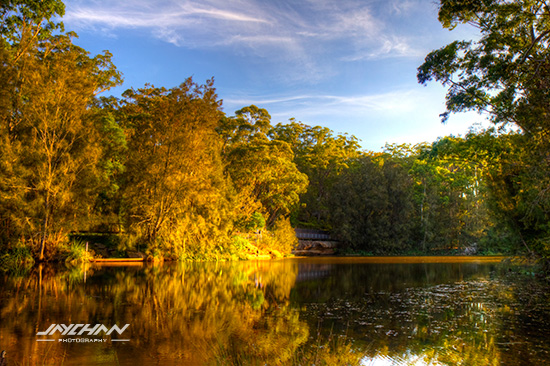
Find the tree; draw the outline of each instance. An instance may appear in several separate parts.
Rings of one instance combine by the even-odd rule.
[[[313,127],[291,120],[289,124],[277,124],[269,133],[270,137],[275,140],[285,141],[291,146],[295,156],[294,160],[300,172],[307,175],[309,182],[307,190],[301,197],[301,205],[294,218],[303,225],[309,225],[326,229],[330,227],[329,219],[330,212],[333,208],[329,202],[337,177],[347,168],[350,161],[359,156],[359,145],[357,140],[354,136],[340,135],[335,136],[329,128],[317,126]]]
[[[100,169],[100,174],[98,178],[97,197],[94,209],[96,216],[96,223],[91,223],[92,230],[103,231],[113,231],[113,224],[116,224],[116,231],[120,231],[122,224],[121,220],[122,208],[122,197],[121,190],[122,178],[126,167],[125,165],[127,157],[128,145],[124,128],[117,121],[116,117],[119,106],[119,100],[114,97],[101,97],[91,109],[99,132],[101,136],[101,148],[102,152],[99,163]]]
[[[420,83],[436,80],[450,87],[447,96],[447,110],[442,115],[444,121],[450,113],[471,110],[487,112],[495,124],[503,126],[510,123],[520,128],[520,137],[511,137],[512,144],[501,151],[502,156],[509,156],[506,150],[513,151],[520,160],[502,159],[491,169],[487,177],[493,197],[500,196],[503,202],[517,202],[510,206],[494,205],[496,213],[516,218],[510,229],[539,248],[538,253],[548,252],[548,240],[550,229],[543,222],[548,222],[549,192],[546,188],[550,182],[550,50],[550,8],[545,0],[487,0],[478,2],[466,0],[442,0],[439,10],[439,19],[443,26],[451,29],[460,23],[473,25],[479,29],[480,37],[478,41],[456,41],[438,50],[431,52],[419,68],[417,76]],[[504,137],[498,141],[503,142],[509,139]]]
[[[532,154],[536,149],[527,135],[515,132],[504,134],[498,134],[492,128],[482,133],[475,134],[470,133],[461,142],[456,149],[461,159],[468,161],[477,168],[478,177],[482,179],[479,188],[482,203],[481,208],[490,209],[490,225],[486,224],[488,237],[485,241],[490,245],[496,245],[507,251],[527,250],[527,252],[543,254],[549,251],[547,238],[549,234],[548,226],[550,203],[545,197],[548,185],[548,167],[541,169],[537,154]],[[515,246],[510,245],[510,241],[521,244]]]
[[[53,21],[54,16],[63,14],[64,8],[59,1],[31,2],[9,1],[3,3],[1,28],[2,40],[0,77],[2,81],[0,100],[3,107],[0,121],[1,155],[0,180],[1,200],[5,208],[2,212],[4,239],[23,237],[39,243],[39,260],[44,259],[46,244],[56,242],[80,213],[89,211],[97,176],[98,160],[101,154],[99,133],[90,112],[89,107],[97,94],[108,89],[122,81],[112,62],[109,52],[92,57],[83,49],[72,43],[73,33],[53,35],[53,31],[62,29],[62,25]]]
[[[288,144],[281,141],[271,141],[259,138],[249,143],[242,143],[233,147],[227,158],[229,174],[240,197],[239,207],[241,207],[245,217],[249,217],[255,211],[259,211],[267,215],[267,226],[272,226],[280,215],[287,216],[298,203],[300,195],[304,192],[307,186],[307,176],[299,172],[293,161],[293,153]]]
[[[413,209],[411,195],[411,181],[405,168],[382,154],[369,155],[365,154],[350,162],[349,168],[344,170],[338,177],[329,198],[329,203],[332,208],[330,215],[330,222],[335,235],[354,249],[378,253],[397,253],[408,249],[411,243],[411,235]]]
[[[461,248],[477,244],[493,225],[492,217],[487,213],[487,191],[484,181],[484,167],[471,151],[469,146],[463,138],[450,136],[439,139],[430,146],[421,146],[418,155],[411,168],[410,173],[415,182],[415,201],[420,213],[420,226],[422,237],[422,247],[425,251],[428,244],[442,248]]]
[[[255,212],[259,212],[267,216],[267,226],[272,227],[279,217],[289,215],[291,211],[299,202],[300,194],[304,193],[308,183],[307,176],[299,171],[294,161],[294,154],[288,142],[268,138],[268,134],[271,129],[270,116],[266,110],[252,105],[241,109],[235,112],[235,116],[223,119],[217,130],[225,141],[224,153],[227,166],[227,170],[237,192],[238,220],[244,224],[250,220]]]
[[[62,22],[56,22],[56,16],[63,17],[65,10],[65,6],[63,2],[59,0],[27,1],[22,0],[3,0],[0,6],[0,42],[4,51],[9,55],[9,59],[8,63],[13,66],[25,55],[33,50],[38,42],[49,39],[55,31],[63,31],[64,27]]]
[[[226,179],[223,175],[221,159],[221,141],[215,130],[222,115],[221,102],[217,98],[212,80],[208,80],[205,85],[199,85],[189,78],[178,87],[169,89],[147,86],[141,89],[126,91],[117,116],[127,132],[128,148],[123,183],[124,201],[126,221],[129,229],[148,245],[152,254],[156,249],[180,257],[189,253],[213,249],[223,239],[231,220]]]
[[[439,10],[439,19],[443,26],[450,29],[461,23],[465,23],[475,26],[480,31],[480,39],[476,41],[456,41],[427,55],[424,64],[418,68],[418,81],[424,84],[432,79],[449,86],[447,97],[447,111],[442,114],[444,121],[450,112],[473,110],[488,112],[495,123],[513,123],[529,134],[543,133],[547,135],[550,130],[550,62],[549,56],[550,26],[549,7],[545,0],[516,0],[512,1],[496,0],[473,1],[465,0],[442,0]]]
[[[250,105],[235,112],[235,116],[222,118],[219,125],[216,129],[224,141],[224,150],[227,145],[253,141],[252,140],[260,135],[266,137],[271,127],[271,117],[267,110],[258,107],[254,105]]]

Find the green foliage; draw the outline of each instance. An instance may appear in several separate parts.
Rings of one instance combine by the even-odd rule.
[[[496,135],[489,131],[484,134],[472,135],[466,141],[477,149],[485,166],[484,176],[490,192],[487,202],[497,220],[508,228],[509,234],[506,236],[516,243],[514,251],[524,251],[533,252],[545,256],[549,253],[546,244],[550,235],[550,230],[547,224],[549,219],[550,199],[547,194],[547,188],[550,182],[548,174],[550,167],[541,149],[541,145],[532,141],[524,134],[513,133],[502,135]]]
[[[419,210],[419,219],[417,223],[423,250],[434,248],[443,249],[460,248],[476,244],[484,234],[485,230],[495,224],[489,214],[486,202],[487,192],[483,179],[482,166],[469,156],[467,144],[463,138],[447,137],[434,142],[430,148],[423,146],[417,160],[411,165],[410,172],[415,182],[414,200]]]
[[[88,251],[88,244],[81,241],[75,240],[69,244],[69,253],[66,259],[67,263],[75,264],[86,263],[92,261],[94,257],[93,251]]]
[[[451,112],[471,110],[488,113],[500,128],[511,122],[521,130],[511,133],[489,130],[417,145],[387,145],[384,153],[362,152],[355,136],[334,134],[330,129],[294,121],[273,126],[269,112],[252,104],[236,111],[234,116],[225,116],[212,79],[201,85],[190,79],[171,89],[149,86],[125,91],[122,99],[95,96],[121,83],[121,76],[112,63],[109,51],[95,56],[74,44],[75,33],[65,32],[58,18],[64,14],[64,4],[58,0],[36,1],[7,0],[0,6],[0,250],[19,263],[30,255],[41,260],[59,257],[67,247],[68,232],[95,230],[118,235],[117,251],[122,255],[129,250],[142,249],[154,260],[172,259],[217,260],[245,258],[267,252],[277,256],[289,254],[297,241],[291,224],[329,230],[355,253],[423,253],[435,250],[456,251],[474,247],[485,253],[524,251],[550,257],[550,57],[550,24],[547,4],[537,0],[499,1],[441,0],[438,18],[447,29],[466,22],[479,28],[479,41],[456,41],[430,53],[417,71],[420,84],[435,80],[449,87],[444,121]],[[71,260],[87,260],[81,244],[69,244]]]
[[[37,256],[41,260],[46,258],[46,246],[56,244],[66,231],[73,229],[78,225],[78,218],[88,218],[96,194],[101,138],[93,120],[90,108],[96,94],[106,90],[120,82],[121,78],[111,61],[111,56],[108,52],[92,57],[83,49],[73,44],[74,33],[62,33],[62,25],[54,22],[55,16],[64,14],[64,5],[58,1],[29,2],[10,1],[2,3],[1,39],[0,98],[0,208],[0,239],[5,244],[19,237],[38,242],[40,247]]]
[[[474,2],[467,0],[452,1],[442,0],[439,10],[439,19],[444,26],[452,29],[458,24],[471,24],[479,30],[481,38],[477,41],[456,41],[438,50],[431,52],[419,68],[417,76],[420,83],[435,80],[449,87],[447,97],[447,109],[443,116],[444,121],[450,113],[468,110],[475,110],[488,113],[494,123],[503,126],[510,123],[520,128],[519,133],[498,136],[492,133],[485,133],[469,136],[464,153],[477,162],[488,189],[488,203],[492,213],[506,224],[508,230],[515,239],[516,247],[545,256],[549,253],[546,244],[550,235],[547,224],[550,201],[547,190],[550,167],[548,161],[550,147],[548,138],[550,131],[550,22],[547,3],[539,0],[490,1]]]
[[[514,123],[528,133],[535,133],[541,129],[548,132],[550,121],[548,114],[550,90],[548,83],[550,76],[550,62],[548,56],[548,43],[550,39],[550,22],[547,15],[548,9],[544,2],[539,0],[493,1],[474,2],[467,0],[452,1],[442,0],[439,11],[439,19],[445,27],[451,28],[460,23],[473,24],[479,31],[482,37],[476,42],[456,41],[438,50],[431,52],[418,70],[418,79],[422,84],[434,79],[450,87],[447,96],[447,110],[443,115],[445,119],[450,112],[457,112],[471,109],[489,112],[495,123]]]
[[[247,221],[244,222],[243,227],[245,229],[248,231],[254,231],[263,229],[266,225],[266,221],[264,217],[261,213],[257,212],[254,212]]]
[[[249,250],[251,245],[249,241],[246,239],[240,236],[236,235],[232,239],[230,251],[231,256],[233,256],[237,259],[243,259],[241,260],[247,259],[245,254]]]
[[[59,30],[63,31],[63,23],[56,23],[56,17],[64,15],[65,10],[65,6],[63,2],[59,0],[27,1],[23,0],[5,0],[1,2],[0,11],[0,40],[1,48],[8,50],[11,55],[11,61],[16,62],[26,52],[33,48],[36,42],[50,38],[55,31]]]
[[[351,166],[340,175],[330,199],[330,204],[333,209],[331,215],[331,225],[336,236],[356,250],[364,250],[379,253],[395,253],[406,249],[410,244],[412,210],[413,210],[410,194],[411,181],[405,169],[382,156],[371,157],[365,155],[355,160]]]
[[[229,200],[229,184],[223,174],[220,152],[221,142],[214,130],[221,116],[220,105],[211,79],[202,86],[189,79],[177,88],[170,89],[147,87],[137,90],[129,90],[124,93],[125,99],[117,113],[120,123],[126,130],[128,148],[122,182],[125,220],[129,231],[138,234],[148,246],[151,253],[158,251],[171,258],[183,258],[189,254],[194,257],[214,249],[228,239],[227,233],[231,226],[232,214]]]
[[[287,143],[280,141],[270,141],[266,139],[257,139],[252,142],[245,144],[241,143],[233,147],[227,157],[228,163],[227,169],[238,194],[239,205],[244,208],[242,215],[248,216],[248,211],[255,209],[261,211],[266,215],[268,226],[272,225],[280,215],[288,215],[292,209],[299,201],[299,195],[305,191],[307,184],[307,176],[299,172],[293,161],[293,154]]]
[[[349,161],[359,155],[359,147],[357,139],[353,136],[341,135],[334,136],[333,131],[325,127],[317,126],[313,127],[291,120],[289,124],[284,125],[279,123],[269,133],[270,137],[290,144],[295,156],[294,160],[300,172],[307,175],[309,183],[307,190],[300,198],[301,204],[293,214],[293,220],[303,225],[329,229],[330,225],[329,218],[333,207],[329,201],[338,177],[348,166]]]
[[[289,142],[267,137],[271,130],[270,116],[265,109],[261,109],[253,105],[235,112],[236,116],[222,119],[217,129],[224,142],[223,153],[227,165],[226,169],[237,192],[236,199],[238,220],[245,223],[256,210],[265,215],[268,227],[272,226],[280,216],[288,216],[293,209],[297,206],[300,199],[300,194],[304,193],[308,184],[307,176],[299,171],[294,159],[295,155]]]
[[[32,253],[31,248],[27,246],[20,242],[13,248],[4,252],[0,252],[0,270],[4,271],[15,272],[30,268],[35,262]]]
[[[99,163],[100,169],[98,180],[98,193],[96,203],[94,208],[100,215],[102,219],[98,224],[99,228],[107,222],[120,224],[120,216],[122,211],[121,182],[125,167],[128,146],[124,129],[116,120],[107,101],[103,97],[103,102],[96,106],[95,119],[97,128],[101,137],[100,141],[102,152]]]
[[[224,141],[224,147],[240,143],[247,143],[259,137],[265,137],[270,129],[271,127],[271,117],[267,111],[254,105],[251,105],[243,108],[235,112],[235,116],[231,117],[225,117],[221,119],[219,125],[216,129]]]

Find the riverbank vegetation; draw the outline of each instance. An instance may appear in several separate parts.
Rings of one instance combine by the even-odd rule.
[[[123,81],[108,52],[93,56],[77,45],[76,35],[55,20],[64,14],[64,4],[58,0],[35,2],[10,1],[2,3],[0,25],[0,250],[5,258],[49,260],[82,254],[82,238],[93,233],[108,235],[111,246],[121,253],[141,252],[154,259],[245,259],[261,254],[288,255],[296,241],[293,226],[327,229],[350,249],[375,254],[422,253],[457,249],[474,253],[528,253],[545,257],[550,249],[550,209],[549,100],[548,21],[537,1],[489,2],[481,6],[442,1],[439,18],[444,26],[475,22],[483,37],[477,42],[455,42],[429,54],[418,70],[419,83],[435,80],[450,86],[444,118],[451,112],[474,109],[489,114],[496,128],[470,131],[465,137],[450,136],[418,145],[388,144],[382,153],[364,151],[355,137],[292,120],[287,123],[273,123],[268,111],[253,105],[244,107],[230,116],[224,113],[212,79],[200,84],[190,78],[174,88],[147,86],[125,91],[120,98],[106,96],[106,92]]]

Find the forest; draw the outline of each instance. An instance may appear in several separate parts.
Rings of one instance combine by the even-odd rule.
[[[123,82],[108,50],[95,56],[79,46],[76,34],[63,28],[64,4],[59,0],[30,1],[10,0],[1,2],[0,21],[0,260],[41,261],[83,255],[83,237],[103,236],[122,252],[139,251],[154,259],[193,260],[244,259],[252,249],[280,257],[288,254],[297,242],[293,227],[325,229],[346,246],[344,252],[363,254],[426,254],[469,250],[481,254],[524,253],[546,259],[550,251],[550,61],[549,56],[550,10],[544,1],[441,1],[438,20],[448,29],[464,23],[478,28],[481,36],[478,41],[456,41],[427,55],[416,76],[421,84],[435,81],[449,88],[443,122],[450,113],[473,110],[487,114],[495,127],[486,130],[473,128],[466,136],[449,136],[418,145],[387,144],[382,152],[364,151],[355,136],[335,133],[326,127],[311,126],[292,119],[286,123],[273,123],[268,111],[255,105],[245,106],[231,115],[224,112],[212,79],[201,83],[189,78],[171,89],[149,85],[125,91],[121,97],[106,96],[109,90]]]

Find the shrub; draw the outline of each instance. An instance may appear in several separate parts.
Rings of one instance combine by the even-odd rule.
[[[69,254],[67,258],[66,257],[66,262],[73,264],[89,262],[93,260],[95,252],[91,251],[87,251],[86,244],[80,241],[73,241],[69,247]]]
[[[34,264],[34,260],[31,249],[29,246],[24,245],[24,243],[19,242],[15,247],[8,251],[0,254],[0,269],[6,271],[11,271],[11,272],[30,267]]]
[[[261,242],[261,247],[269,250],[278,252],[284,255],[289,255],[298,243],[295,232],[290,223],[289,218],[279,218],[275,223],[268,234],[263,236]]]

